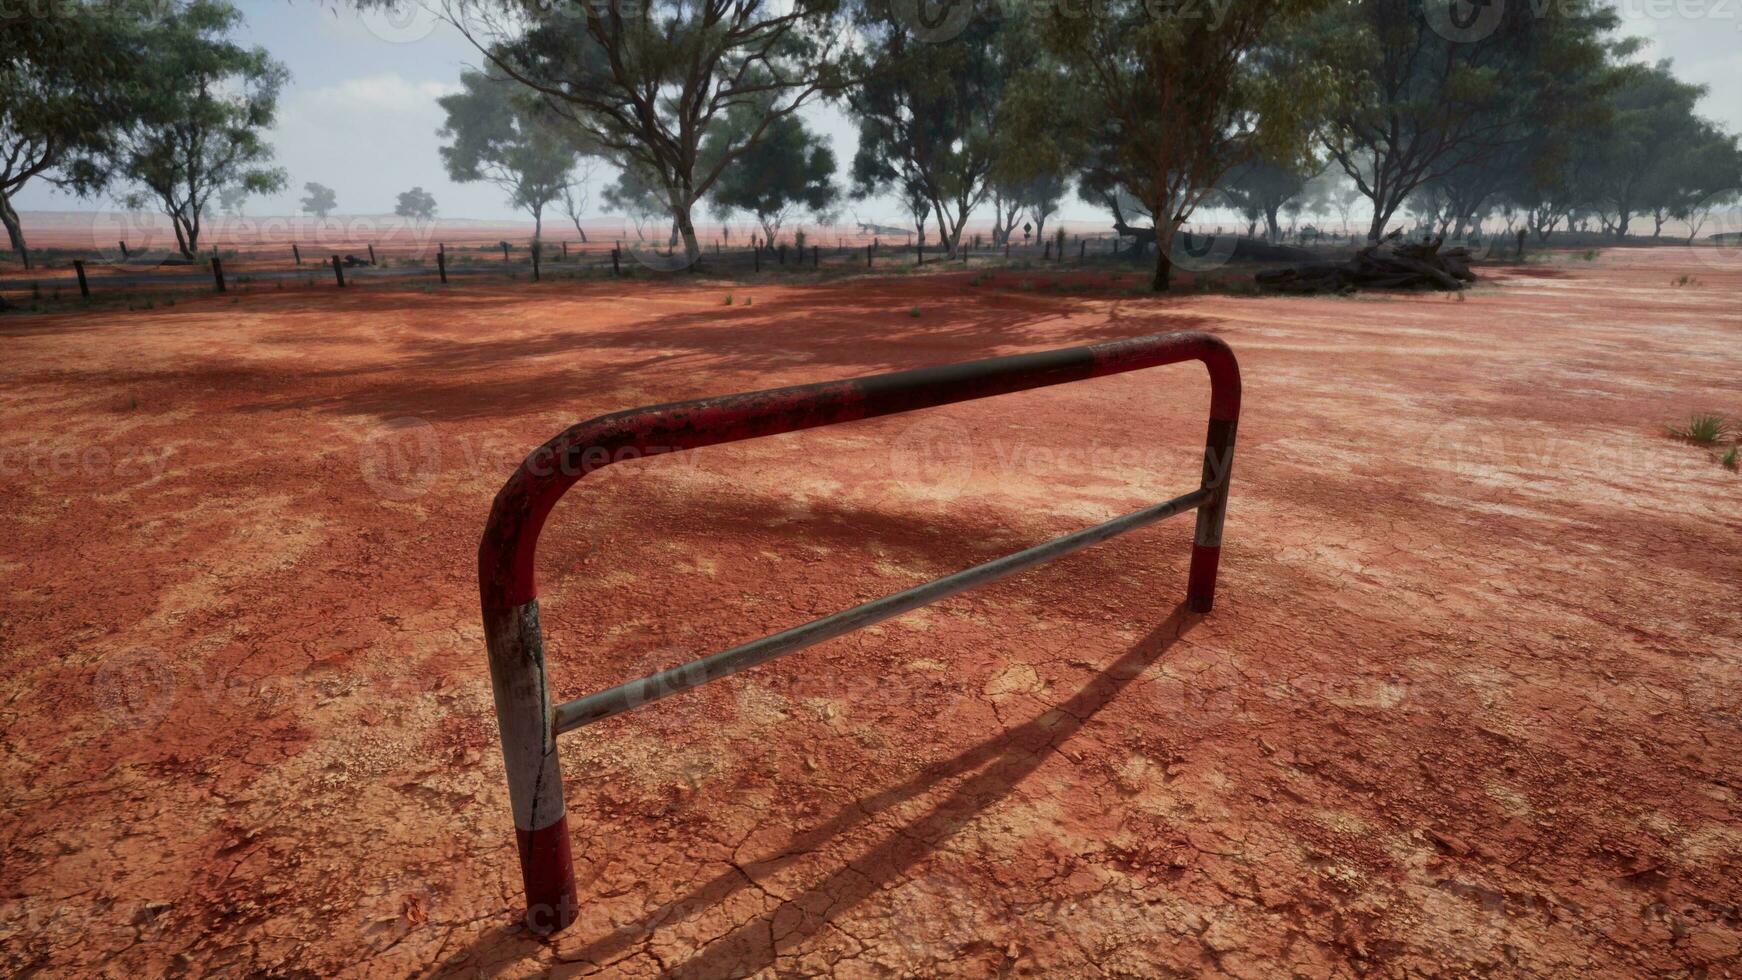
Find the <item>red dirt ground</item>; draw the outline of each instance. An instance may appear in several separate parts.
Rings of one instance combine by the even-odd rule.
[[[197,299],[148,313],[63,314],[0,319],[4,541],[0,970],[12,974],[737,976],[1563,974],[1735,976],[1742,943],[1742,534],[1737,475],[1662,429],[1697,408],[1742,415],[1742,275],[1662,248],[1500,273],[1461,302],[1435,296],[1321,298],[1069,296],[949,275],[788,286],[504,284],[433,293],[393,288]],[[491,498],[519,456],[573,420],[640,404],[1187,328],[1219,332],[1241,355],[1247,392],[1216,612],[1180,613],[1191,523],[1182,518],[565,738],[564,771],[584,908],[577,926],[543,943],[518,927],[518,872],[479,625],[473,556]],[[1207,384],[1187,365],[610,468],[576,489],[545,532],[539,572],[555,693],[566,698],[940,575],[1191,488],[1197,471]]]

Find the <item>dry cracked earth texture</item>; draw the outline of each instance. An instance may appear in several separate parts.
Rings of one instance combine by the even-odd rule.
[[[12,317],[0,323],[4,680],[0,682],[0,970],[13,975],[600,976],[1735,975],[1742,899],[1742,516],[1738,476],[1662,428],[1698,408],[1742,416],[1742,269],[1675,247],[1499,267],[1470,295],[1292,299],[1208,295],[1149,300],[1098,274],[1024,272],[787,285],[508,284],[451,291],[251,292],[133,313]],[[519,877],[477,612],[474,551],[493,494],[522,454],[571,421],[636,405],[1188,328],[1215,331],[1239,352],[1247,384],[1217,610],[1205,618],[1180,611],[1191,523],[1181,518],[562,739],[563,766],[583,910],[572,929],[540,941],[518,927]],[[1193,487],[1208,395],[1201,369],[1186,365],[613,467],[573,490],[546,530],[538,564],[553,686],[568,698],[950,572]]]

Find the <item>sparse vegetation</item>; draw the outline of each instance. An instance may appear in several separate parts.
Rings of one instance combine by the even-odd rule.
[[[1684,424],[1667,426],[1669,434],[1676,438],[1699,445],[1715,445],[1731,433],[1732,428],[1726,418],[1714,413],[1693,413]]]
[[[1738,454],[1738,447],[1732,446],[1720,459],[1721,465],[1733,472],[1737,471],[1739,467]]]

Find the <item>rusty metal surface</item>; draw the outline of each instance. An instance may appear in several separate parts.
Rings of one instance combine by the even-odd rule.
[[[592,471],[629,459],[803,430],[1191,360],[1201,360],[1210,371],[1212,420],[1237,421],[1241,398],[1238,366],[1232,352],[1222,340],[1202,332],[1184,332],[828,382],[653,406],[601,416],[572,426],[530,454],[496,497],[480,548],[479,569],[482,602],[489,608],[512,608],[537,596],[533,562],[538,536],[552,507],[574,483]]]
[[[1217,488],[1204,488],[968,569],[658,673],[558,705],[553,711],[555,734],[576,729],[718,679],[1003,578],[1202,505],[1218,492]]]

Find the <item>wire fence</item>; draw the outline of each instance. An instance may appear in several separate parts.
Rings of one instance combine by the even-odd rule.
[[[74,289],[86,299],[168,289],[209,289],[219,292],[292,286],[345,288],[365,283],[438,284],[500,280],[536,282],[563,279],[698,274],[738,277],[762,274],[873,273],[996,263],[1076,265],[1117,259],[1131,252],[1136,239],[1111,235],[1057,235],[1023,241],[995,241],[992,235],[966,235],[953,254],[942,242],[886,241],[881,236],[862,235],[824,241],[813,235],[774,245],[731,243],[725,235],[703,243],[695,255],[670,240],[575,238],[464,240],[455,242],[394,239],[257,242],[213,246],[190,257],[177,250],[137,247],[120,238],[111,248],[33,250],[36,263],[27,270],[12,267],[0,281],[0,291],[41,298],[46,288],[58,298]]]

